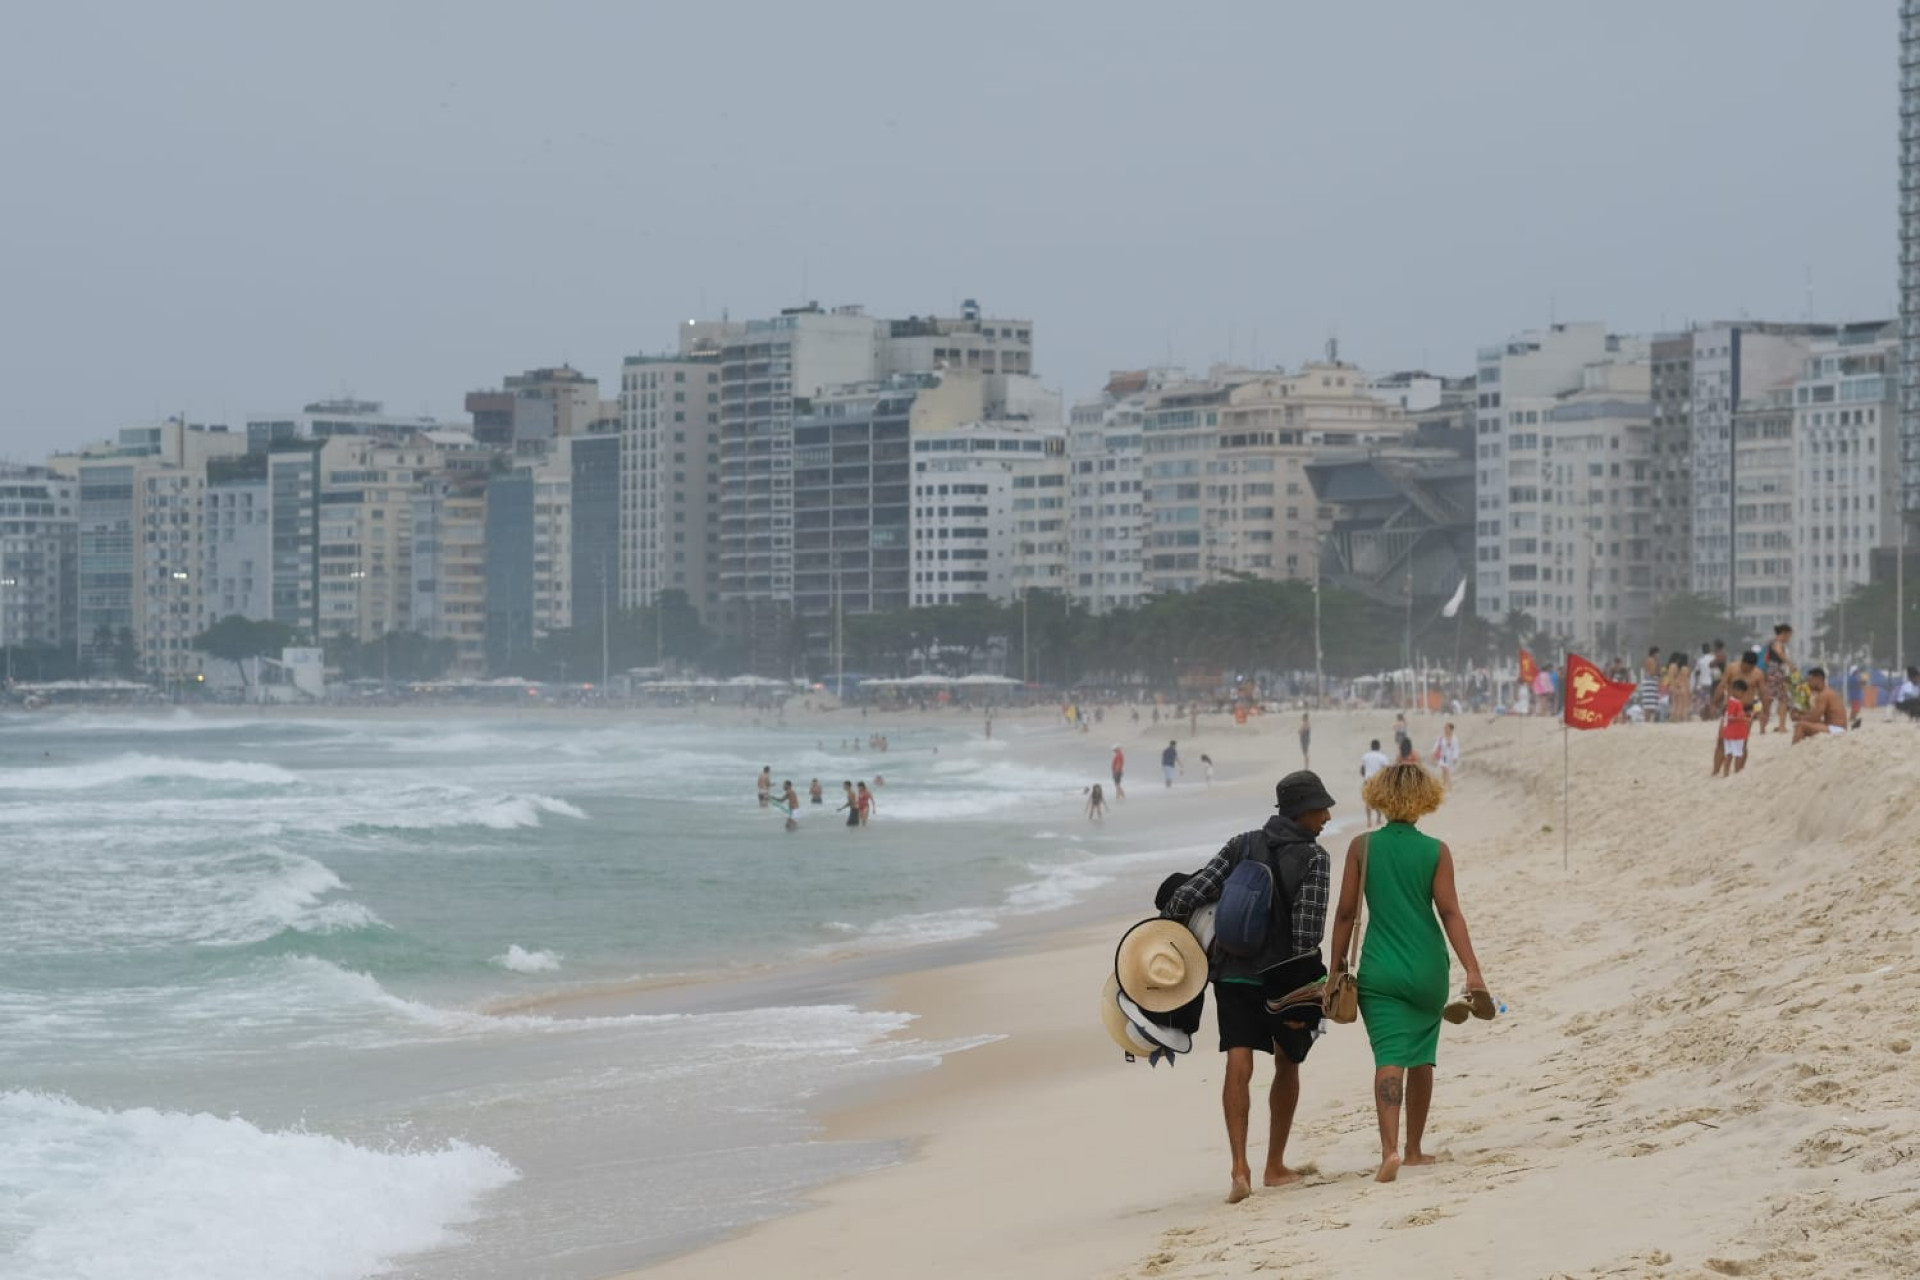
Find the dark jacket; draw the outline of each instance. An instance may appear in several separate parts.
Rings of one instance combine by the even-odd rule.
[[[1184,921],[1199,907],[1217,900],[1227,879],[1245,855],[1260,859],[1275,871],[1275,903],[1265,943],[1258,955],[1246,957],[1229,955],[1216,948],[1212,960],[1212,977],[1250,979],[1304,952],[1320,952],[1329,902],[1330,857],[1313,836],[1293,820],[1276,814],[1249,840],[1235,835],[1218,854],[1171,895],[1162,915]]]

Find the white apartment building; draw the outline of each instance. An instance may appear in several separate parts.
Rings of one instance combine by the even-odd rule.
[[[988,420],[912,438],[911,604],[916,607],[950,604],[972,595],[1006,603],[1033,589],[1064,592],[1067,572],[1068,470],[1065,433],[1016,423]]]
[[[77,616],[74,595],[78,542],[78,489],[74,481],[43,468],[0,464],[0,647],[40,646],[71,647],[77,635]]]
[[[1541,606],[1541,548],[1544,532],[1539,504],[1544,472],[1542,432],[1560,398],[1583,387],[1588,366],[1603,363],[1617,351],[1619,343],[1601,323],[1566,323],[1520,333],[1506,342],[1479,349],[1476,378],[1476,495],[1475,606],[1479,617],[1497,622],[1513,609],[1535,614]],[[1509,571],[1512,563],[1530,566],[1516,580]]]
[[[271,504],[264,451],[210,461],[205,492],[201,604],[203,624],[209,626],[230,615],[261,621],[272,618],[272,549]]]
[[[1537,426],[1530,421],[1506,434],[1510,462],[1537,462],[1537,494],[1510,495],[1506,518],[1515,529],[1538,529],[1538,533],[1512,533],[1505,568],[1510,589],[1537,591],[1537,603],[1529,610],[1544,629],[1602,662],[1643,644],[1650,633],[1654,606],[1653,412],[1650,365],[1643,345],[1636,344],[1619,358],[1586,367],[1580,389],[1559,398]]]
[[[1187,381],[1185,372],[1172,368],[1114,373],[1100,396],[1074,406],[1067,437],[1070,478],[1068,594],[1097,614],[1139,607],[1145,596],[1146,527],[1143,506],[1143,466],[1142,427],[1147,399],[1154,393]]]
[[[1698,326],[1691,331],[1692,345],[1687,464],[1691,483],[1691,590],[1728,601],[1730,611],[1737,612],[1740,591],[1734,547],[1737,536],[1737,514],[1733,498],[1736,481],[1732,426],[1734,410],[1744,401],[1796,376],[1813,341],[1834,334],[1831,326],[1760,323],[1721,323]]]
[[[572,628],[572,437],[562,437],[554,441],[544,456],[531,468],[533,488],[533,565],[532,588],[533,626],[535,639]]]
[[[665,590],[681,590],[703,617],[711,617],[717,604],[716,549],[719,516],[720,428],[719,346],[715,334],[701,333],[680,356],[634,356],[624,360],[619,403],[620,529],[619,602],[626,609],[646,608]]]
[[[1878,327],[1848,330],[1837,339],[1814,345],[1807,353],[1804,374],[1794,386],[1794,439],[1799,485],[1795,498],[1796,587],[1792,620],[1805,652],[1810,652],[1821,616],[1841,602],[1850,590],[1869,581],[1872,551],[1895,545],[1900,526],[1901,464],[1898,405],[1899,339],[1894,330]]]
[[[449,675],[479,677],[485,673],[487,656],[486,480],[482,476],[434,477],[417,485],[410,497],[411,557],[411,628],[430,639],[449,639],[455,643],[455,656]]]
[[[1773,625],[1791,619],[1795,593],[1795,505],[1799,466],[1794,447],[1793,385],[1791,381],[1763,390],[1743,402],[1734,413],[1735,552],[1738,583],[1735,614],[1743,640],[1769,636]]]

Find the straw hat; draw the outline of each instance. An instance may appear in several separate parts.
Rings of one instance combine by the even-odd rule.
[[[1099,1010],[1102,1024],[1112,1040],[1127,1053],[1135,1055],[1150,1055],[1159,1045],[1140,1031],[1119,1007],[1120,990],[1116,976],[1109,974],[1099,1001]]]
[[[1204,990],[1208,976],[1208,964],[1205,951],[1193,933],[1181,922],[1156,917],[1136,923],[1122,938],[1116,950],[1115,970],[1121,990],[1148,1013],[1167,1013],[1186,1005]]]

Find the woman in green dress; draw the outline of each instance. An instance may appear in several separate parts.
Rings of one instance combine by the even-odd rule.
[[[1491,1019],[1495,1009],[1474,955],[1467,923],[1456,894],[1453,860],[1447,844],[1419,831],[1413,823],[1439,807],[1445,796],[1441,783],[1416,762],[1402,762],[1381,770],[1363,785],[1364,804],[1386,817],[1384,828],[1354,838],[1348,851],[1331,940],[1336,975],[1344,968],[1361,898],[1361,858],[1365,858],[1366,927],[1358,972],[1359,1004],[1375,1059],[1374,1090],[1382,1153],[1377,1181],[1392,1182],[1402,1165],[1429,1164],[1434,1158],[1421,1147],[1432,1094],[1439,1030],[1443,1014],[1457,1022],[1468,1012]],[[1465,969],[1467,994],[1457,1005],[1448,1005],[1449,941]],[[1404,1155],[1399,1140],[1403,1100],[1407,1120]]]

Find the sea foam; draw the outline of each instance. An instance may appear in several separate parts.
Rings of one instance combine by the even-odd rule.
[[[300,781],[294,773],[271,764],[246,761],[215,761],[131,753],[83,765],[57,765],[23,769],[0,770],[0,790],[45,792],[90,790],[132,782],[183,781],[262,786],[286,786]]]
[[[0,1238],[13,1246],[5,1273],[16,1280],[258,1280],[352,1280],[386,1270],[399,1256],[456,1242],[456,1226],[475,1217],[481,1197],[516,1180],[518,1171],[490,1149],[454,1142],[435,1148],[376,1150],[321,1133],[264,1130],[242,1119],[148,1109],[98,1110],[54,1094],[0,1093]]]

